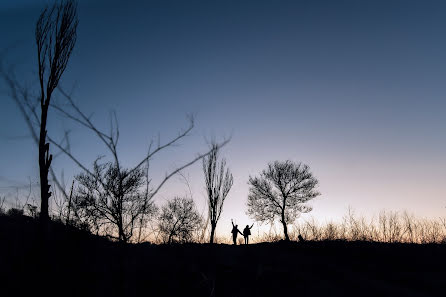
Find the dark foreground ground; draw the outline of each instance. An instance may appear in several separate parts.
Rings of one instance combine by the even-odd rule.
[[[385,244],[358,242],[265,243],[245,246],[218,245],[214,246],[198,244],[171,246],[163,246],[146,244],[122,246],[75,230],[68,230],[64,227],[56,224],[51,227],[47,259],[42,261],[40,244],[34,238],[38,231],[36,223],[31,219],[0,216],[0,296],[38,296],[39,288],[48,296],[245,296],[446,296],[446,245]]]

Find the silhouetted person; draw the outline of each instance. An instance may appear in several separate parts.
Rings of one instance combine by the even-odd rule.
[[[299,242],[304,242],[305,241],[303,237],[299,234],[298,236]]]
[[[238,243],[236,242],[238,233],[241,233],[239,234],[243,235],[239,229],[238,231],[238,225],[235,225],[232,220],[231,221],[233,228],[231,232],[232,234],[233,240],[233,244],[235,245]]]
[[[248,244],[249,240],[249,235],[251,235],[250,229],[252,228],[254,224],[252,224],[250,228],[249,225],[246,225],[246,226],[243,231],[243,235],[245,240],[245,244]]]

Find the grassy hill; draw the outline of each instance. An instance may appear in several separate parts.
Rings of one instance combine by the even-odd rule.
[[[47,295],[68,296],[281,296],[446,296],[446,245],[434,244],[429,245],[331,241],[323,242],[287,243],[283,242],[254,244],[246,246],[191,244],[170,246],[145,244],[131,245],[121,245],[54,222],[47,230],[49,239],[45,254],[38,240],[39,229],[36,221],[28,217],[0,216],[0,240],[1,246],[0,275],[2,292],[11,292],[17,296],[35,296],[44,283],[43,289]]]

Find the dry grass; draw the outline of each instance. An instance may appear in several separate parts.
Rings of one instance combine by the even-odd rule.
[[[298,241],[298,234],[302,235],[304,239],[314,241],[334,240],[355,241],[383,242],[392,243],[416,243],[420,244],[433,243],[441,243],[446,244],[446,218],[431,219],[418,217],[405,211],[381,211],[378,215],[371,218],[367,218],[363,216],[358,216],[350,207],[340,222],[329,222],[321,224],[313,216],[306,220],[300,219],[288,227],[291,240]],[[250,237],[250,244],[264,242],[276,242],[282,240],[283,236],[281,226],[271,226],[268,232],[259,233]],[[162,243],[159,232],[156,227],[156,221],[148,223],[142,232],[143,235],[134,243],[147,241],[158,244]],[[26,206],[31,204],[11,204],[8,208],[8,200],[4,197],[0,197],[0,215],[5,215],[11,209],[16,208],[23,211],[24,215],[34,216]],[[203,224],[203,229],[195,231],[192,242],[201,243],[208,243],[209,237],[209,228],[206,228],[207,224]],[[227,237],[217,233],[215,239],[215,243],[220,244],[232,244],[232,238],[229,232]],[[63,221],[63,217],[53,213],[53,219]],[[243,244],[243,237],[238,237],[238,244]]]
[[[312,240],[316,241],[329,240],[362,241],[366,241],[396,243],[446,243],[446,218],[432,219],[419,218],[406,212],[386,211],[381,211],[378,216],[371,219],[356,215],[350,208],[348,212],[343,218],[341,223],[330,222],[325,224],[320,224],[313,218],[305,221],[301,221],[294,224],[291,233],[291,238],[295,241],[300,233],[306,240]]]

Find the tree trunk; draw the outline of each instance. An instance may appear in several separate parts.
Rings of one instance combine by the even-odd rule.
[[[172,243],[172,239],[174,231],[172,230],[169,235],[167,243],[170,244]]]
[[[49,199],[51,195],[51,192],[49,192],[50,186],[48,183],[48,176],[49,168],[51,163],[52,155],[49,154],[49,143],[46,143],[46,137],[47,133],[46,129],[48,108],[48,104],[41,104],[41,117],[39,145],[39,164],[40,178],[41,200],[41,210],[40,217],[42,228],[46,226],[49,220]]]
[[[118,232],[119,242],[124,243],[128,242],[127,241],[127,240],[123,227],[123,222],[121,217],[118,222],[119,226],[118,224]]]
[[[71,207],[72,196],[73,192],[74,185],[74,181],[73,179],[72,183],[69,199],[68,205],[68,209],[66,221],[66,225],[70,225],[70,221]]]
[[[39,267],[39,273],[43,279],[48,276],[49,272],[48,264],[50,257],[48,247],[49,207],[49,199],[51,195],[51,192],[49,192],[50,186],[48,183],[48,174],[52,156],[49,153],[49,144],[45,142],[47,133],[46,128],[47,121],[48,105],[44,104],[42,100],[41,107],[41,117],[39,141],[39,164],[41,199],[39,238],[40,240],[38,256],[39,255],[38,265]],[[44,295],[47,291],[48,282],[39,282],[37,290]]]
[[[211,221],[211,228],[210,243],[213,244],[214,242],[215,231],[216,227],[216,223],[212,223]]]
[[[286,223],[284,211],[282,211],[282,216],[281,221],[283,225],[285,240],[286,241],[290,241],[287,230],[287,225]]]

